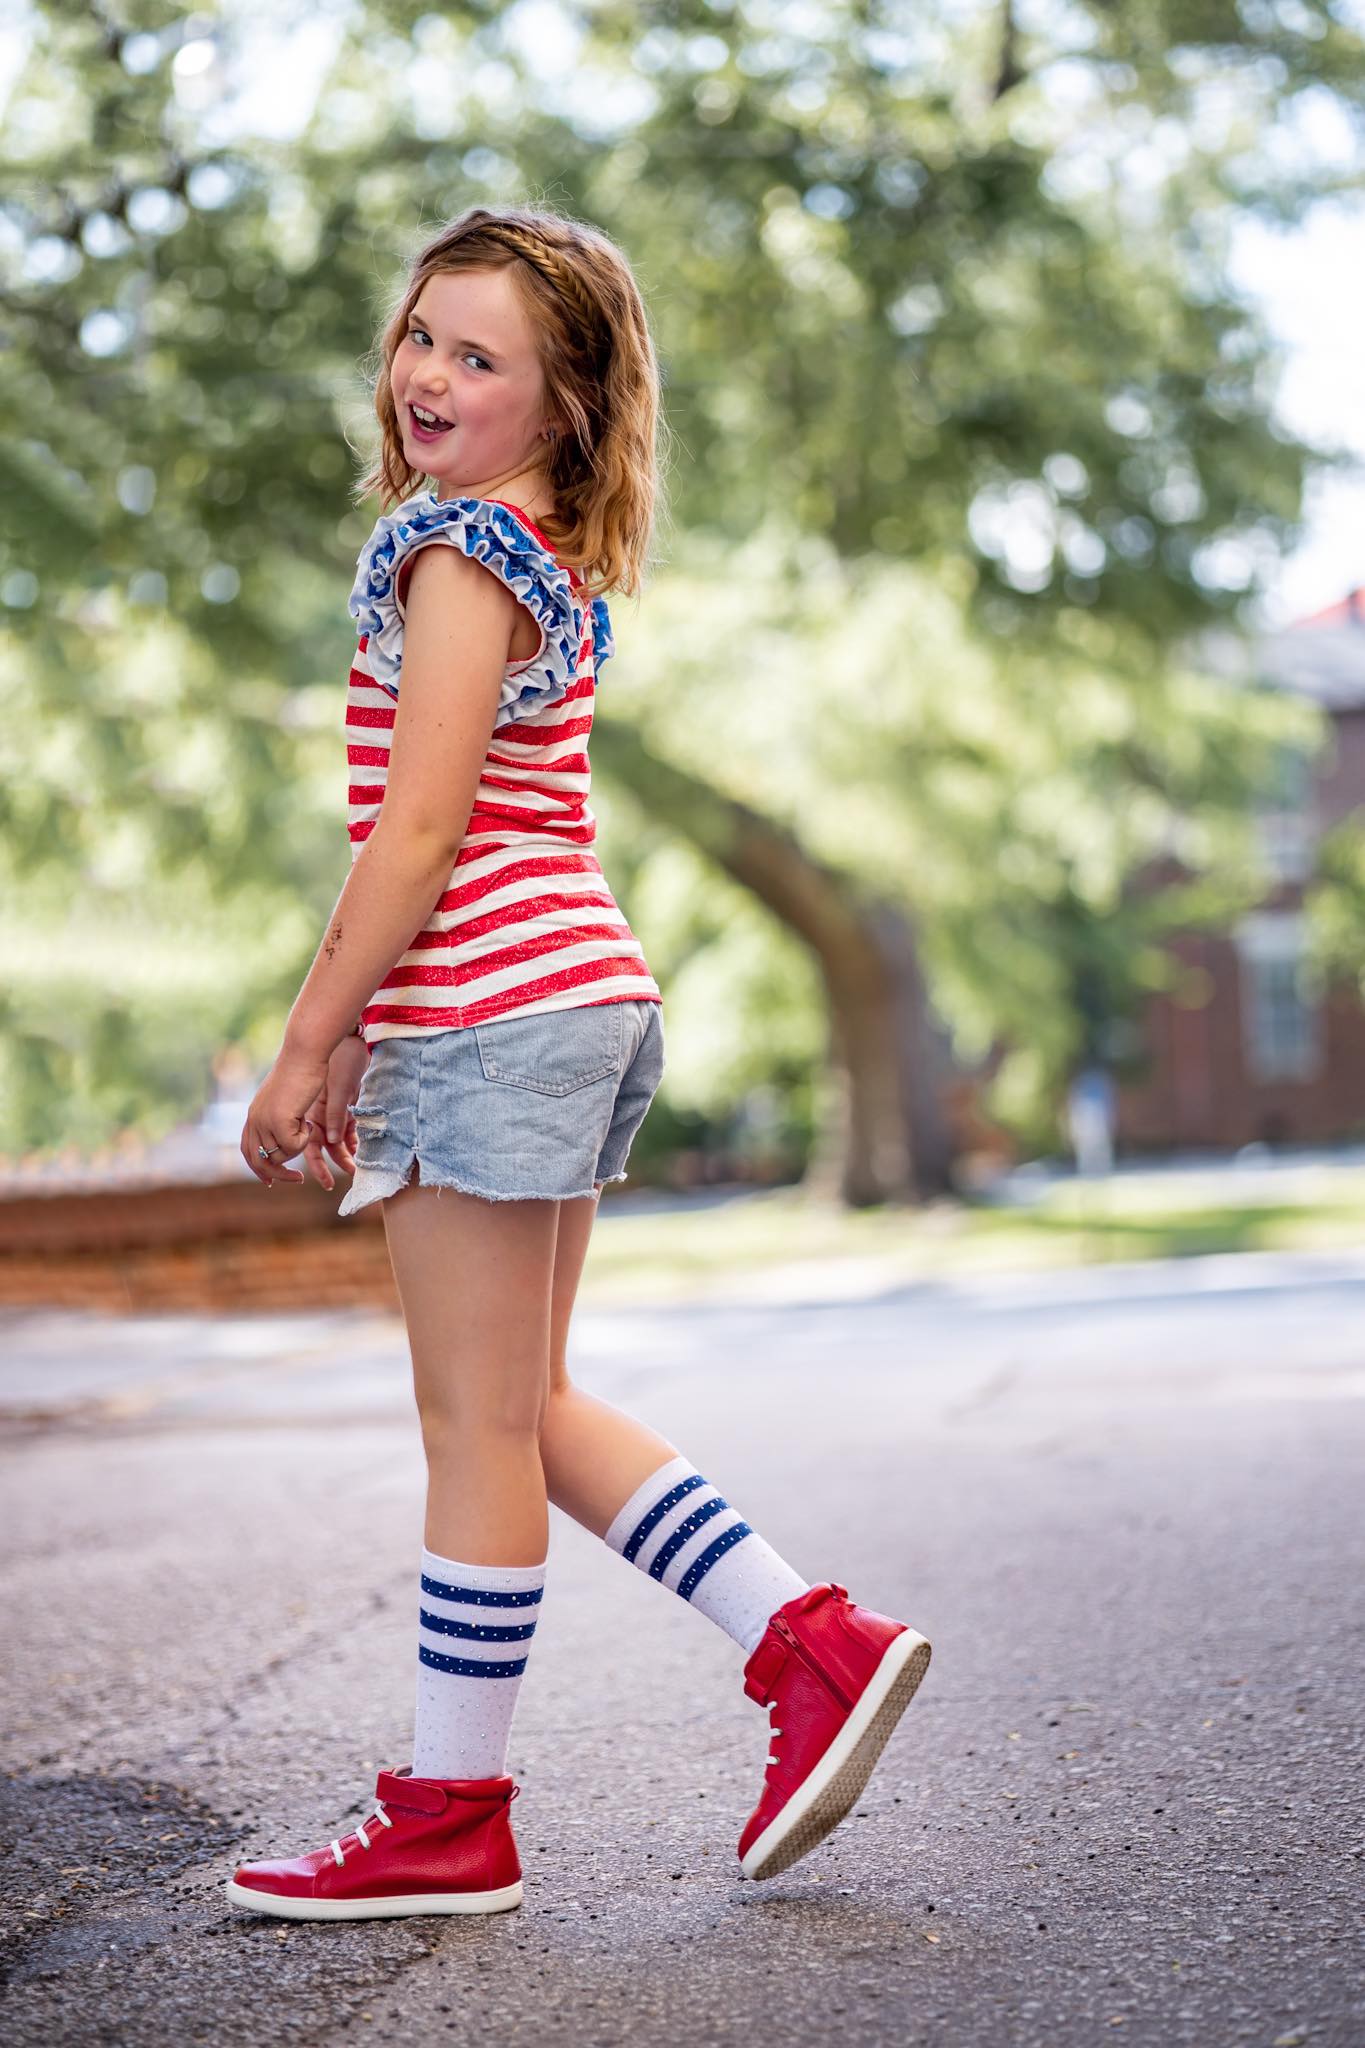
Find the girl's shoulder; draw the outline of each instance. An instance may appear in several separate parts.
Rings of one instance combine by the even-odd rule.
[[[591,609],[594,656],[598,664],[615,650],[606,603],[599,597],[586,606],[580,591],[581,579],[558,560],[548,540],[520,510],[500,500],[458,496],[442,499],[429,489],[415,494],[378,519],[360,552],[348,607],[360,634],[367,636],[367,656],[374,678],[395,695],[401,666],[405,607],[400,575],[418,549],[431,544],[451,544],[498,576],[536,620],[543,640],[539,652],[504,680],[502,709],[537,710],[563,696],[578,674],[584,610]]]

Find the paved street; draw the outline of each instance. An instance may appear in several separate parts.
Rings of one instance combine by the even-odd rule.
[[[932,1637],[935,1661],[856,1811],[810,1857],[766,1884],[739,1880],[734,1841],[761,1785],[768,1717],[742,1696],[735,1645],[555,1512],[550,1579],[511,1742],[526,1904],[488,1919],[293,1926],[232,1911],[220,1887],[239,1859],[314,1848],[366,1811],[377,1767],[409,1761],[422,1468],[400,1322],[361,1314],[115,1320],[40,1312],[0,1316],[0,1444],[6,1511],[3,1885],[8,1947],[0,2036],[9,2045],[289,2043],[818,2044],[1341,2044],[1365,2039],[1360,1987],[1362,1438],[1365,1390],[1365,1257],[1254,1255],[912,1286],[847,1299],[846,1285],[663,1308],[582,1312],[575,1336],[578,1379],[658,1426],[809,1579],[829,1576]]]

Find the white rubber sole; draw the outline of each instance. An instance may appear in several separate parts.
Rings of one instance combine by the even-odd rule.
[[[522,1881],[492,1891],[444,1894],[427,1893],[370,1899],[334,1900],[271,1894],[245,1887],[230,1879],[225,1882],[225,1893],[230,1903],[255,1911],[289,1919],[334,1921],[419,1915],[494,1912],[513,1908],[523,1903]]]
[[[919,1687],[931,1659],[930,1641],[909,1627],[893,1638],[847,1721],[797,1791],[741,1859],[741,1874],[748,1878],[765,1878],[789,1867],[819,1843],[846,1814],[861,1793],[894,1728]]]

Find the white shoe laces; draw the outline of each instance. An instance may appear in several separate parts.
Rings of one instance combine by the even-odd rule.
[[[376,1819],[382,1822],[385,1827],[391,1827],[395,1824],[387,1814],[383,1800],[377,1799],[375,1803],[375,1812],[369,1816],[352,1831],[363,1847],[368,1848],[372,1845],[365,1831],[366,1827],[372,1825]],[[337,1865],[341,1865],[344,1861],[345,1852],[341,1848],[340,1838],[334,1838],[330,1845],[331,1852]]]
[[[774,1738],[782,1734],[782,1729],[771,1722],[771,1718],[776,1706],[776,1700],[768,1702],[768,1710],[770,1717],[769,1737]],[[766,1763],[770,1766],[780,1763],[780,1759],[776,1753],[769,1751]]]

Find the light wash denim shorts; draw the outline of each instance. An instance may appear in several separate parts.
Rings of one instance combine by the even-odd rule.
[[[420,1183],[459,1190],[491,1200],[568,1199],[591,1194],[595,1184],[625,1180],[627,1156],[664,1072],[664,1033],[660,1002],[630,999],[498,1019],[421,1036],[390,1036],[375,1043],[354,1109],[357,1132],[356,1173],[336,1215],[346,1216],[406,1186],[418,1161]]]

